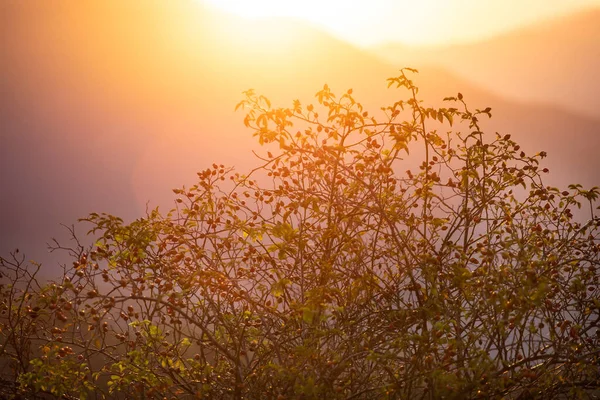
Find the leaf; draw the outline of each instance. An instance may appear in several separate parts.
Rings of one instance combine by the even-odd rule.
[[[451,112],[446,112],[444,115],[448,121],[451,127],[453,124],[453,114],[449,113]]]
[[[266,97],[262,95],[260,97],[259,95],[259,100],[260,100],[264,101],[269,109],[271,108],[271,104],[269,99]]]
[[[285,288],[285,287],[291,283],[290,279],[284,278],[272,285],[271,289],[271,293],[276,297],[280,297],[284,294]]]
[[[307,307],[303,307],[302,310],[302,315],[303,321],[307,324],[312,324],[314,319],[315,313],[312,309]]]

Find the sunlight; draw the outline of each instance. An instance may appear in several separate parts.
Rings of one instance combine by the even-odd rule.
[[[373,34],[377,34],[379,30],[370,25],[375,21],[379,21],[389,7],[384,1],[376,0],[368,4],[362,1],[349,2],[345,0],[305,0],[301,2],[274,0],[203,0],[205,3],[224,11],[237,15],[249,20],[256,20],[267,18],[287,17],[311,23],[322,28],[336,36],[357,44],[361,44],[361,38],[369,40]]]
[[[315,16],[320,17],[326,16],[331,10],[337,8],[341,2],[337,1],[326,2],[311,0],[306,0],[301,3],[288,1],[274,0],[205,0],[209,3],[223,10],[248,18],[279,17],[283,16],[290,17],[297,17],[303,19],[314,19]]]
[[[428,42],[440,34],[438,27],[442,15],[449,11],[443,2],[432,0],[417,2],[405,0],[398,0],[394,2],[387,0],[355,1],[339,0],[305,0],[301,2],[274,0],[199,0],[211,6],[249,20],[284,17],[293,18],[319,26],[335,36],[360,46],[365,46],[382,40],[382,37],[394,37],[403,42],[413,44]],[[396,18],[390,19],[394,14]]]
[[[490,2],[473,0],[328,0],[305,0],[301,1],[283,0],[193,0],[252,21],[266,18],[289,17],[313,23],[333,35],[356,45],[364,47],[385,42],[400,42],[410,46],[433,45],[443,45],[476,42],[533,22],[555,17],[569,10],[573,11],[593,4],[600,5],[600,0],[572,0],[568,2],[560,0],[534,0],[527,2],[516,0],[495,0]]]

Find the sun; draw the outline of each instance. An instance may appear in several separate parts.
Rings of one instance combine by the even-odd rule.
[[[339,38],[359,46],[367,46],[372,43],[395,40],[410,44],[430,42],[441,33],[439,26],[445,15],[451,15],[451,10],[447,4],[448,0],[423,0],[417,1],[409,0],[245,0],[198,0],[209,6],[250,20],[291,18],[311,24]]]
[[[319,18],[325,16],[331,7],[326,6],[327,2],[322,2],[311,0],[305,0],[301,2],[278,0],[205,0],[205,2],[226,11],[248,18],[281,17],[294,17],[302,19],[310,19]],[[336,0],[330,3],[338,3]]]
[[[311,24],[322,29],[339,38],[360,44],[362,38],[369,38],[371,34],[378,31],[368,24],[374,21],[379,21],[381,15],[385,13],[384,0],[358,1],[336,0],[205,0],[200,0],[207,5],[242,17],[249,20],[287,18],[291,18]]]

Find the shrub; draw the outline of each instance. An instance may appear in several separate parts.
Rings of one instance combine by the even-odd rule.
[[[56,283],[38,284],[21,258],[3,259],[1,355],[6,380],[18,381],[21,392],[79,396],[155,398],[385,398],[592,397],[599,388],[599,219],[595,213],[598,188],[586,190],[576,184],[565,190],[544,186],[541,176],[549,171],[538,164],[545,154],[526,155],[509,135],[483,134],[478,118],[491,116],[491,109],[469,110],[461,94],[447,99],[449,108],[425,108],[406,69],[388,83],[406,90],[407,97],[373,115],[354,99],[351,89],[338,99],[327,86],[317,93],[317,105],[294,102],[291,108],[273,108],[268,99],[248,90],[239,106],[247,110],[245,123],[263,146],[258,167],[245,176],[218,164],[199,173],[197,185],[176,190],[176,207],[163,217],[157,209],[130,224],[108,214],[92,214],[86,219],[97,242],[89,248],[78,243],[69,250],[74,261]]]

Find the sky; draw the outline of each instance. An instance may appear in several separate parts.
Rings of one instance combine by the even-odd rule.
[[[525,25],[594,7],[600,7],[600,0],[341,0],[196,0],[227,11],[250,18],[289,16],[309,21],[320,26],[334,35],[362,47],[387,42],[399,42],[409,45],[440,45],[476,42]]]

